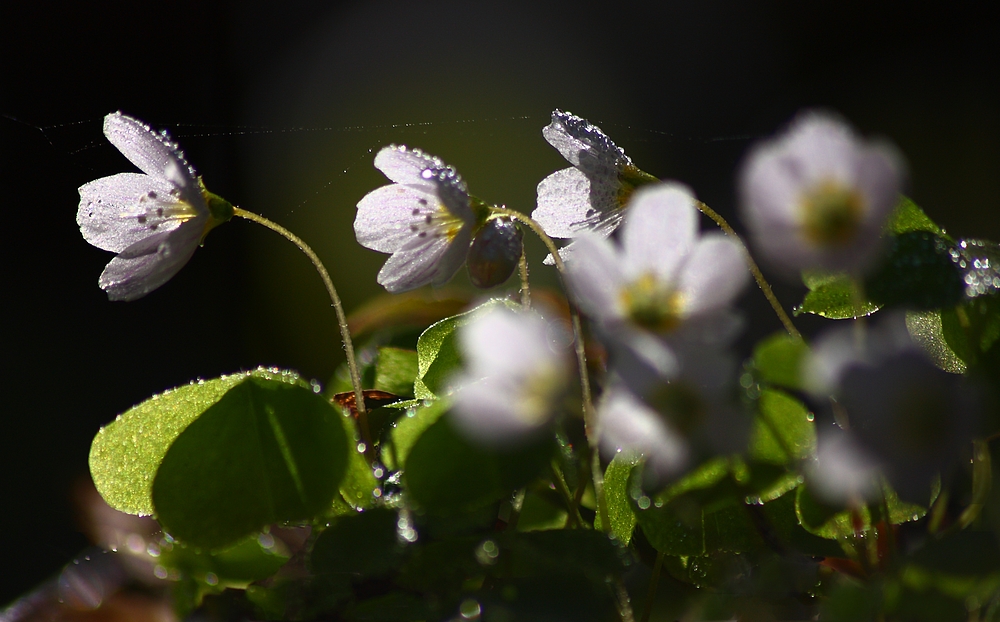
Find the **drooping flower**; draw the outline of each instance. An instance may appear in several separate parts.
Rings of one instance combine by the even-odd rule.
[[[378,274],[377,281],[390,292],[404,292],[426,284],[441,285],[451,279],[461,266],[467,254],[476,220],[466,185],[454,168],[418,149],[392,145],[381,149],[375,159],[375,166],[394,182],[368,193],[357,205],[358,210],[354,226],[358,242],[367,248],[392,255]]]
[[[626,155],[601,129],[582,118],[568,112],[554,110],[550,124],[542,130],[543,136],[572,166],[549,175],[539,183],[537,190],[537,206],[531,216],[552,238],[574,238],[583,231],[591,231],[605,237],[611,234],[621,223],[625,207],[635,187],[657,181],[653,177],[639,170]],[[552,264],[553,260],[550,255],[544,263]],[[559,254],[564,257],[571,251],[564,250]]]
[[[513,221],[506,217],[489,219],[476,233],[469,248],[467,259],[467,267],[471,282],[478,288],[487,289],[507,281],[518,264],[523,252],[522,233]]]
[[[98,179],[81,186],[77,221],[85,240],[98,247],[118,254],[107,266],[98,280],[111,300],[133,300],[143,297],[169,280],[186,264],[209,230],[233,217],[233,206],[223,199],[207,191],[193,168],[188,164],[179,148],[164,131],[158,133],[136,119],[117,112],[105,116],[104,132],[109,141],[145,174],[123,173]]]
[[[577,239],[574,260],[567,264],[569,287],[584,311],[597,321],[598,328],[620,357],[634,360],[637,368],[645,364],[655,376],[668,378],[678,373],[677,347],[687,348],[686,343],[702,345],[726,342],[733,336],[737,321],[728,308],[748,281],[749,274],[738,245],[720,233],[699,234],[694,197],[686,187],[675,183],[664,183],[637,190],[631,201],[618,243],[594,233],[584,233]],[[636,372],[623,379],[630,383],[642,374]]]
[[[740,193],[742,214],[750,229],[755,245],[775,267],[791,275],[803,269],[818,269],[859,274],[869,266],[880,250],[880,235],[886,219],[898,200],[904,175],[904,165],[892,147],[884,143],[864,141],[843,121],[826,113],[806,112],[796,118],[785,134],[756,146],[747,157],[740,178]]]
[[[467,436],[482,443],[495,445],[514,444],[531,438],[550,423],[557,412],[557,405],[567,386],[569,340],[561,326],[544,318],[535,311],[517,311],[498,305],[481,312],[460,329],[459,342],[466,370],[453,382],[458,388],[454,395],[453,421]]]
[[[918,502],[927,502],[932,478],[939,473],[946,475],[957,466],[961,454],[970,444],[978,416],[978,395],[963,377],[936,368],[918,346],[908,339],[903,317],[892,315],[868,332],[863,346],[859,346],[854,331],[849,328],[831,331],[820,337],[805,364],[804,375],[811,392],[819,398],[833,397],[838,421],[845,430],[853,451],[865,456],[865,462],[874,466],[887,478],[902,499]],[[836,490],[829,474],[825,474],[826,487]],[[822,454],[816,468],[824,468]]]

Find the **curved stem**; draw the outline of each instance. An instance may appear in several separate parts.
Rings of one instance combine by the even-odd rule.
[[[745,260],[759,288],[772,307],[788,334],[797,339],[802,341],[802,336],[796,328],[776,297],[750,253],[746,245],[740,237],[724,218],[706,204],[700,201],[695,201],[696,207],[722,229],[726,235],[738,242],[743,252]]]
[[[522,247],[522,251],[518,265],[521,284],[520,295],[520,302],[524,310],[530,309],[531,305],[530,285],[529,282],[528,265],[525,252]]]
[[[312,262],[324,284],[336,313],[355,397],[358,422],[367,457],[371,458],[373,449],[359,370],[357,364],[352,340],[343,306],[327,270],[315,252],[300,238],[288,230],[264,217],[234,206],[234,215],[257,223],[279,234],[297,246]]]
[[[658,552],[647,591],[646,599],[641,617],[639,622],[648,622],[651,612],[657,589],[659,579],[665,556],[663,552]]]
[[[559,248],[538,223],[523,213],[503,207],[493,207],[494,212],[503,214],[527,226],[539,237],[551,254],[563,285],[563,289],[567,292],[574,336],[575,352],[578,364],[581,387],[585,428],[587,438],[592,450],[592,475],[602,527],[605,531],[611,529],[604,500],[603,481],[603,472],[600,467],[596,413],[593,404],[585,348],[579,311],[569,298],[565,280],[566,270],[565,264],[559,254]]]

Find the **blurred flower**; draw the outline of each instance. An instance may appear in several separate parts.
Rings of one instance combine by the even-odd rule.
[[[119,254],[107,266],[98,280],[111,300],[135,300],[158,288],[175,275],[188,261],[209,230],[232,217],[233,205],[206,190],[178,147],[165,132],[158,133],[138,120],[117,112],[105,116],[104,132],[109,141],[145,174],[123,173],[98,179],[81,186],[77,222],[85,239],[94,246]]]
[[[392,145],[379,150],[374,165],[395,183],[381,187],[367,194],[359,203],[354,227],[358,242],[367,248],[392,255],[379,272],[377,281],[390,292],[404,292],[426,284],[441,285],[451,279],[463,263],[469,248],[475,221],[466,185],[454,168],[418,149]]]
[[[621,355],[634,361],[634,369],[646,364],[657,375],[667,378],[677,375],[680,366],[675,352],[670,345],[693,344],[693,348],[712,343],[726,343],[734,334],[739,322],[728,308],[746,283],[749,276],[740,249],[735,242],[718,233],[699,236],[694,198],[686,187],[673,183],[665,183],[638,190],[631,201],[619,244],[594,233],[584,233],[577,239],[574,260],[567,264],[569,288],[584,311],[597,321],[599,330],[614,349],[622,350]],[[623,375],[626,382],[639,371]]]
[[[945,476],[956,467],[962,454],[970,445],[978,417],[977,395],[962,376],[947,373],[934,366],[916,344],[904,338],[905,326],[902,316],[890,316],[866,335],[866,345],[859,348],[855,333],[850,328],[832,331],[819,339],[806,363],[805,375],[815,395],[832,397],[835,418],[848,433],[849,441],[842,441],[829,452],[834,458],[824,461],[822,453],[816,468],[833,470],[821,475],[827,489],[836,490],[832,482],[839,477],[844,479],[841,489],[859,488],[849,470],[836,466],[854,453],[865,458],[849,458],[862,472],[869,465],[877,466],[903,500],[927,503],[931,481],[939,472]]]
[[[551,124],[542,129],[543,136],[573,167],[554,172],[539,183],[537,191],[537,207],[531,215],[552,238],[573,238],[583,231],[593,231],[606,238],[620,225],[625,206],[635,188],[639,185],[657,181],[653,177],[637,169],[625,154],[601,129],[582,118],[567,112],[554,110]],[[550,255],[544,262],[551,265],[553,261]],[[564,249],[560,254],[564,259],[569,251]]]
[[[668,425],[665,419],[622,385],[616,383],[605,392],[598,407],[600,445],[606,454],[618,451],[631,451],[643,454],[656,476],[666,479],[681,472],[687,465],[689,452],[684,438]]]
[[[741,212],[750,229],[756,246],[775,266],[789,273],[805,269],[862,272],[876,256],[880,248],[879,239],[885,220],[897,202],[904,174],[904,165],[894,149],[887,144],[863,141],[840,119],[826,113],[808,112],[797,116],[785,134],[755,146],[746,159],[740,178]]]
[[[562,327],[546,320],[535,311],[516,311],[498,305],[481,312],[459,330],[459,343],[466,370],[457,378],[453,412],[456,425],[470,438],[488,444],[509,444],[530,438],[549,423],[557,412],[556,405],[566,389],[571,362],[567,359],[569,339]]]

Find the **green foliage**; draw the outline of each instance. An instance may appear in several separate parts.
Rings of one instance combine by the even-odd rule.
[[[753,352],[753,363],[758,375],[759,380],[770,385],[795,390],[801,390],[801,370],[802,363],[809,351],[808,345],[802,340],[789,335],[785,332],[781,331],[757,343]]]
[[[254,534],[227,548],[212,552],[201,551],[181,543],[161,543],[159,563],[168,570],[176,570],[184,576],[194,579],[210,589],[236,588],[245,589],[251,582],[263,580],[275,574],[289,559],[288,554],[275,545],[275,539],[268,534]]]
[[[140,515],[151,515],[154,511],[151,493],[154,476],[164,456],[176,437],[203,412],[218,401],[228,390],[248,377],[247,372],[205,381],[200,381],[166,391],[128,410],[98,432],[91,446],[89,461],[92,478],[98,491],[110,506],[122,512]]]
[[[391,347],[384,347],[378,349],[378,356],[375,367],[374,388],[404,397],[412,397],[414,393],[414,382],[418,369],[418,354],[414,351]]]
[[[509,496],[518,488],[537,476],[551,459],[553,448],[550,440],[546,439],[524,446],[508,449],[485,448],[469,441],[454,429],[447,417],[442,417],[426,428],[410,449],[404,461],[404,482],[414,502],[423,508],[438,513],[459,513],[475,509]]]
[[[879,306],[865,299],[858,284],[846,274],[810,272],[803,274],[803,281],[810,291],[806,295],[801,305],[794,309],[794,315],[808,313],[831,319],[853,319],[869,315],[879,310]]]
[[[885,519],[885,511],[888,510],[888,524],[896,525],[919,520],[927,514],[927,507],[901,501],[889,485],[883,482],[882,489],[885,507],[880,504],[867,505],[852,509],[827,503],[818,498],[807,485],[798,487],[795,499],[795,509],[801,526],[810,533],[825,538],[836,540],[851,538],[856,534],[870,532],[873,524]]]
[[[935,223],[908,197],[900,196],[899,201],[890,216],[885,226],[886,233],[892,235],[898,235],[911,232],[927,232],[937,236],[947,238],[945,232]]]
[[[315,574],[348,577],[356,580],[364,577],[388,574],[400,562],[404,550],[397,533],[397,512],[384,508],[376,508],[360,513],[353,513],[338,517],[331,526],[322,533],[314,545],[311,557],[311,566]]]
[[[889,237],[882,261],[865,282],[865,291],[874,303],[880,307],[889,306],[920,310],[937,309],[956,304],[963,296],[964,286],[961,274],[952,258],[953,245],[944,238],[925,231],[910,231]]]
[[[751,459],[771,464],[788,465],[808,457],[815,451],[816,437],[812,414],[800,401],[777,389],[763,389],[757,403],[757,412],[752,429],[748,455]]]
[[[633,468],[640,463],[640,457],[629,452],[621,452],[616,454],[607,468],[604,475],[604,499],[607,506],[607,512],[611,534],[620,542],[626,546],[630,543],[636,523],[636,518],[631,497],[630,476]],[[595,529],[602,529],[598,519],[595,523]]]
[[[178,435],[162,459],[152,485],[152,500],[158,518],[167,531],[188,543],[208,549],[224,548],[270,523],[311,518],[329,509],[346,469],[348,442],[340,413],[294,374],[256,371],[231,388]]]

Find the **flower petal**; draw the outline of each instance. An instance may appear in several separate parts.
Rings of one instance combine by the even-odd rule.
[[[432,218],[440,206],[440,202],[432,189],[398,184],[391,184],[377,189],[367,194],[358,204],[358,210],[354,224],[355,234],[359,243],[367,248],[385,253],[394,253],[418,235],[412,226],[420,226],[422,231],[426,229],[428,216]]]
[[[719,310],[730,305],[749,281],[749,273],[742,251],[736,242],[718,233],[710,233],[701,237],[695,245],[681,270],[679,288],[684,296],[684,312],[688,317]]]
[[[659,476],[666,477],[680,472],[687,465],[688,451],[685,441],[670,429],[659,414],[622,387],[612,387],[607,393],[599,408],[599,418],[601,445],[605,451],[630,450],[644,453]]]
[[[374,165],[393,182],[418,186],[427,187],[428,191],[433,191],[434,185],[430,180],[422,176],[423,171],[429,169],[438,169],[446,167],[443,161],[418,149],[410,148],[404,145],[390,145],[380,150],[375,158]]]
[[[86,241],[99,248],[117,253],[154,233],[175,230],[184,221],[175,217],[178,203],[171,193],[174,189],[170,182],[147,175],[135,173],[122,173],[92,181],[80,187],[79,192],[81,197],[77,216],[77,222]]]
[[[669,283],[675,281],[675,273],[697,239],[697,214],[694,204],[694,199],[687,187],[674,183],[663,183],[637,190],[630,204],[622,232],[623,266],[626,277],[631,280],[652,272],[662,281]]]
[[[149,126],[120,112],[115,112],[106,116],[104,122],[104,132],[109,141],[138,168],[150,176],[160,179],[167,179],[168,168],[176,167],[176,171],[171,170],[174,176],[180,175],[179,179],[184,182],[178,186],[197,185],[195,173],[187,163],[177,144],[170,140],[166,134],[153,131]]]
[[[593,233],[584,233],[573,242],[575,248],[573,261],[567,264],[567,276],[571,290],[584,311],[596,318],[604,320],[621,318],[624,312],[622,307],[621,292],[626,280],[622,273],[618,254],[611,242]]]
[[[621,149],[598,127],[586,120],[571,113],[555,110],[552,114],[550,125],[543,128],[542,133],[547,142],[557,149],[566,160],[587,172],[611,171],[616,172],[631,162]]]
[[[199,221],[188,221],[175,230],[162,232],[146,237],[125,249],[109,263],[100,277],[99,284],[108,294],[110,300],[131,301],[142,297],[161,286],[176,274],[189,260],[198,246],[203,232],[203,223]]]
[[[392,293],[404,292],[428,284],[439,286],[450,280],[461,266],[465,259],[471,240],[471,228],[464,227],[450,240],[446,237],[432,237],[413,239],[394,253],[379,272],[377,282]]]

